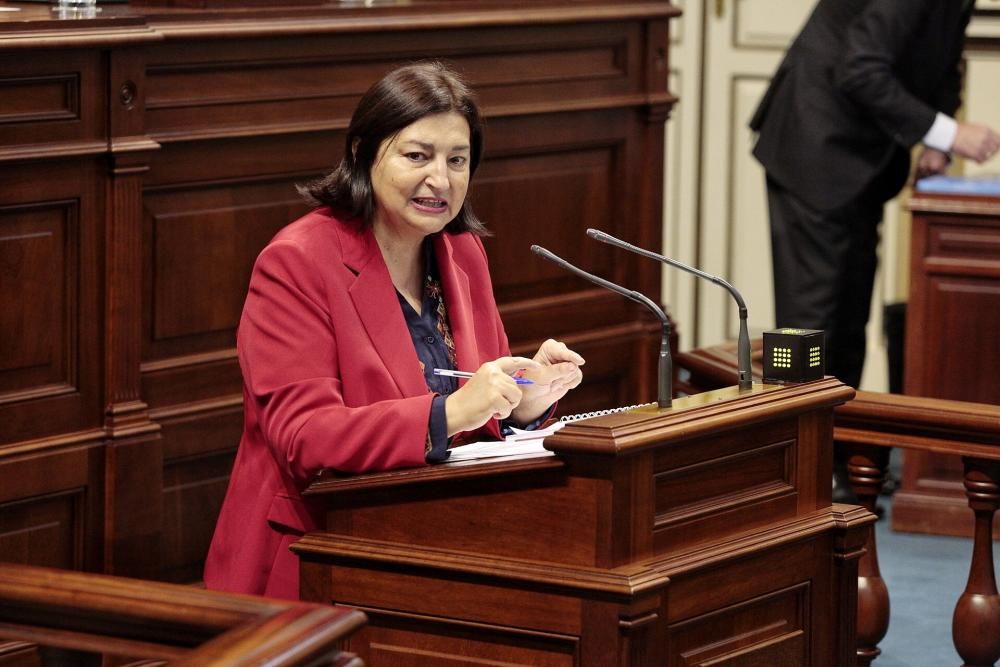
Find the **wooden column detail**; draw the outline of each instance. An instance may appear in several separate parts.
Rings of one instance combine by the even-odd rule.
[[[956,606],[953,618],[953,637],[957,651],[964,661],[964,667],[992,667],[1000,658],[1000,605],[993,563],[991,532],[993,517],[1000,505],[1000,461],[963,457],[965,474],[964,482],[969,504],[975,515],[973,556],[967,585]]]
[[[140,371],[142,336],[142,283],[135,278],[142,275],[143,176],[149,169],[149,153],[160,146],[143,135],[142,88],[145,62],[139,49],[122,49],[111,54],[109,77],[109,166],[105,239],[105,426],[108,436],[106,459],[104,572],[153,579],[159,575],[162,527],[163,454],[158,425],[150,420],[148,407],[140,395]]]
[[[867,667],[881,652],[878,645],[887,633],[890,615],[889,593],[879,570],[875,528],[874,524],[867,528],[867,538],[864,545],[865,551],[859,562],[858,581],[857,634],[857,663],[859,667]],[[877,499],[885,478],[891,449],[870,445],[850,445],[848,465],[849,480],[852,489],[867,510],[874,512]]]
[[[839,609],[832,632],[838,639],[837,644],[841,652],[836,657],[836,665],[850,665],[854,663],[861,627],[858,610],[860,604],[858,584],[860,562],[866,555],[867,540],[874,526],[871,513],[852,505],[833,505],[834,511],[839,514],[838,521],[840,527],[835,534],[833,559],[835,566],[837,591],[843,603]]]

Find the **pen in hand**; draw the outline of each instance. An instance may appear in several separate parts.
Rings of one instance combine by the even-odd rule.
[[[461,371],[446,369],[436,368],[432,370],[435,375],[467,379],[472,377],[474,373],[465,371]],[[526,385],[535,384],[532,380],[525,378],[514,376],[513,378],[516,383],[520,385]]]

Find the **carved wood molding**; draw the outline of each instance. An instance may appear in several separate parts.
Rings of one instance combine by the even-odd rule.
[[[540,585],[549,590],[578,593],[624,603],[635,596],[651,592],[667,585],[670,579],[657,569],[639,565],[626,566],[613,570],[479,554],[368,539],[337,534],[317,532],[310,533],[292,545],[292,550],[305,559],[344,563],[363,561],[397,569],[452,573],[459,572],[489,579]]]
[[[677,399],[669,410],[661,410],[653,406],[637,408],[626,413],[615,413],[570,424],[546,441],[546,447],[556,452],[631,453],[651,447],[666,440],[683,440],[711,431],[719,431],[755,423],[773,413],[778,405],[788,416],[827,406],[832,407],[851,399],[855,391],[833,378],[819,381],[790,387],[757,384],[750,392],[742,393],[732,387]]]
[[[611,4],[594,2],[527,2],[516,11],[511,11],[511,3],[491,7],[489,1],[427,4],[418,2],[398,7],[359,8],[345,7],[321,9],[313,7],[285,7],[235,12],[204,10],[186,13],[160,14],[152,7],[144,10],[152,27],[168,39],[247,37],[313,34],[330,34],[384,30],[411,30],[461,28],[476,26],[496,27],[606,21],[668,19],[682,14],[678,8],[662,1],[636,0]]]

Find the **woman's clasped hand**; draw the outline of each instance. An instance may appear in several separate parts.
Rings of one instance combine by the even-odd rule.
[[[585,362],[584,358],[571,350],[563,343],[550,339],[542,344],[533,358],[517,357],[504,357],[485,363],[456,391],[447,398],[446,406],[449,435],[478,428],[491,419],[512,419],[518,426],[533,423],[569,391],[579,385],[583,376],[580,368]],[[517,384],[515,377],[531,380],[531,384]]]

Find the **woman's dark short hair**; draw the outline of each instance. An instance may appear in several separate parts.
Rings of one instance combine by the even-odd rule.
[[[300,193],[313,205],[327,205],[367,225],[373,221],[375,205],[371,176],[371,170],[382,143],[416,121],[434,114],[456,112],[467,120],[470,132],[470,177],[475,173],[481,158],[483,145],[482,124],[478,108],[471,90],[458,74],[440,62],[421,62],[400,67],[390,72],[368,90],[358,104],[347,131],[344,156],[337,168],[327,176],[299,188]],[[451,234],[469,231],[478,235],[486,234],[486,228],[473,212],[467,197],[456,217],[445,227]]]

